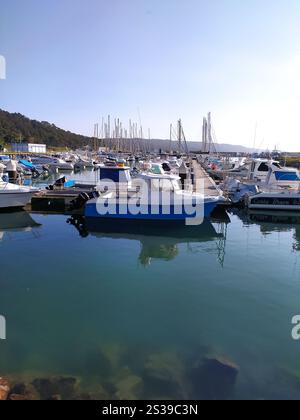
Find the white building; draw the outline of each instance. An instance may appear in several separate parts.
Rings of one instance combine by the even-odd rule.
[[[13,152],[20,153],[31,153],[42,154],[46,153],[47,149],[47,146],[44,144],[17,143],[13,143],[11,146]]]

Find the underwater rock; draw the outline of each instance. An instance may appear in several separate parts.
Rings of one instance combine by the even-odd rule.
[[[103,386],[99,384],[96,389],[91,395],[92,399],[94,399],[100,401],[104,401],[112,399],[110,393]]]
[[[51,396],[48,400],[51,401],[61,401],[62,399],[63,398],[59,395],[55,395]]]
[[[51,380],[47,378],[38,378],[40,379],[36,379],[31,383],[38,392],[39,393],[42,400],[47,400],[51,395],[55,394],[55,390],[56,391],[53,384]]]
[[[185,377],[186,370],[183,363],[175,353],[159,353],[150,355],[145,365],[144,376],[145,381],[150,389],[156,390],[158,396],[162,393],[164,395],[168,394],[173,399],[188,399],[189,395],[189,387]]]
[[[23,383],[19,383],[14,385],[11,390],[10,393],[9,399],[14,399],[12,400],[19,399],[23,399],[32,401],[36,400],[40,400],[40,396],[38,392],[34,386],[30,384]]]
[[[194,383],[196,390],[197,398],[212,400],[222,400],[230,398],[232,396],[239,372],[239,367],[227,359],[220,357],[208,357],[203,360],[201,365],[193,371],[194,379]]]
[[[88,393],[84,393],[76,395],[73,399],[73,401],[94,401],[98,399],[94,399],[92,395]]]
[[[0,377],[0,401],[7,400],[8,395],[10,391],[10,386],[8,380],[4,378]]]
[[[272,382],[268,385],[268,390],[270,394],[270,399],[283,400],[300,400],[300,371],[297,366],[296,368],[286,367],[282,366],[275,369],[274,375],[272,378]],[[274,383],[276,385],[274,388]]]
[[[27,400],[26,396],[18,394],[10,394],[9,398],[8,399],[8,400],[13,401],[27,401],[28,399]]]
[[[119,400],[129,400],[131,401],[138,400],[141,398],[143,390],[143,379],[133,373],[129,368],[125,367],[117,376],[114,381],[115,392],[114,397]]]
[[[122,365],[122,361],[124,356],[127,352],[128,351],[127,347],[121,345],[121,344],[117,343],[114,343],[110,344],[105,344],[101,349],[103,355],[109,363],[112,370],[113,371],[119,370]]]
[[[145,364],[149,355],[149,345],[141,345],[140,343],[136,343],[128,347],[126,352],[122,355],[121,363],[121,367],[124,366],[129,366],[132,371],[133,371],[140,376],[143,374]]]
[[[52,397],[56,395],[62,396],[60,397],[65,400],[69,400],[73,398],[76,393],[76,387],[78,382],[76,378],[68,377],[59,377],[55,378],[50,379],[46,378],[42,378],[34,380],[32,384],[39,393],[42,400],[47,400]]]
[[[61,377],[56,379],[56,385],[58,389],[58,393],[55,395],[61,395],[62,398],[67,400],[72,398],[76,392],[76,388],[78,384],[78,380],[77,379],[72,377],[68,377],[64,378],[65,377]]]
[[[109,377],[111,374],[112,368],[111,363],[107,356],[103,351],[104,350],[97,348],[99,349],[94,349],[88,353],[87,357],[85,361],[84,372],[85,376],[87,374],[91,376],[97,376],[102,378],[105,377]]]
[[[81,401],[107,401],[112,399],[112,398],[109,392],[100,384],[99,384],[94,387],[95,389],[96,390],[86,392],[78,393],[74,398],[74,400]]]
[[[142,393],[143,383],[142,379],[139,377],[135,375],[131,375],[121,380],[117,385],[116,383],[116,388],[117,390],[115,395],[117,399],[122,400],[131,400],[129,401],[137,400],[139,399],[139,395]]]

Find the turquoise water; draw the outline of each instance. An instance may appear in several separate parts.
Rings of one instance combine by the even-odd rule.
[[[22,212],[17,214],[0,214],[0,252],[1,258],[0,291],[0,314],[7,318],[7,341],[0,341],[0,374],[20,378],[65,375],[77,377],[85,388],[96,393],[101,389],[108,397],[133,398],[201,398],[195,379],[195,367],[206,354],[224,357],[239,366],[240,371],[230,398],[300,398],[300,343],[291,339],[291,318],[300,313],[300,219],[250,218],[244,214],[229,214],[230,222],[224,217],[216,219],[193,232],[143,230],[132,234],[123,228],[108,227],[97,233],[90,233],[84,225],[80,231],[63,216],[28,215]]]

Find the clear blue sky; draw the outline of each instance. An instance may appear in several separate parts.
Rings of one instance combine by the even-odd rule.
[[[69,130],[85,134],[92,134],[93,124],[109,113],[126,120],[130,118],[138,120],[138,108],[145,129],[151,127],[153,137],[168,137],[170,123],[182,118],[187,136],[190,140],[200,140],[203,113],[212,111],[216,133],[219,141],[253,146],[255,126],[257,122],[256,146],[299,149],[300,131],[299,121],[300,101],[300,0],[53,0],[0,0],[0,52],[7,60],[7,80],[0,80],[0,108],[23,113],[32,118],[49,121]]]

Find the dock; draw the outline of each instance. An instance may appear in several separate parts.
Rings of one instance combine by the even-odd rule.
[[[193,164],[194,178],[196,180],[203,180],[204,182],[204,195],[207,196],[219,196],[220,192],[219,188],[215,182],[208,174],[202,166],[195,160],[193,160]],[[196,192],[196,186],[195,184],[194,189]]]
[[[69,209],[71,202],[77,198],[81,193],[91,193],[96,189],[92,187],[80,188],[60,189],[56,189],[52,191],[46,190],[41,191],[34,196],[31,201],[31,204],[27,206],[27,210],[34,213],[38,213],[42,212],[46,214],[52,214],[75,215],[80,215],[83,213],[83,209],[79,210],[71,210]]]

